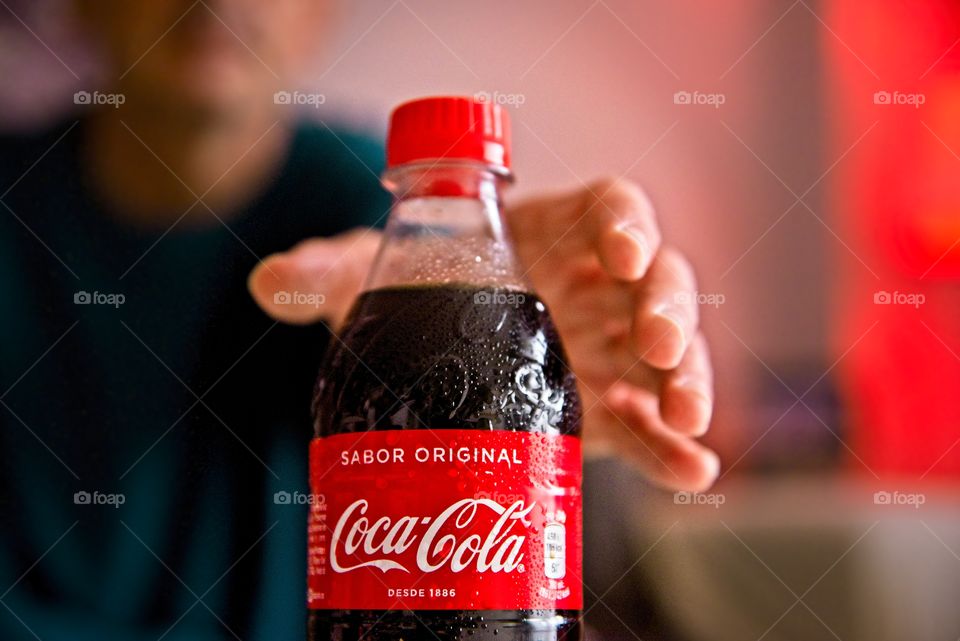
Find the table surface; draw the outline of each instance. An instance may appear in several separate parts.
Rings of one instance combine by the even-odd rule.
[[[629,519],[637,571],[655,584],[653,593],[677,628],[694,641],[809,639],[870,639],[874,641],[957,639],[960,635],[960,484],[889,482],[840,476],[739,478],[720,483],[713,491],[697,496],[659,492],[642,493],[630,504]]]

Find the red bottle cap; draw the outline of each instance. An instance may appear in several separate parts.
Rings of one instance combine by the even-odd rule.
[[[387,144],[387,166],[391,168],[404,163],[445,160],[476,160],[507,171],[510,166],[510,131],[508,115],[499,105],[466,97],[428,97],[400,104],[392,113]]]

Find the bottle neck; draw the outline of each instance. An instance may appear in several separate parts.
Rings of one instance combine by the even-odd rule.
[[[444,161],[403,165],[391,169],[384,175],[384,184],[396,197],[384,234],[384,239],[365,289],[407,285],[450,284],[512,288],[524,288],[501,216],[502,191],[510,181],[509,176],[480,163]]]
[[[502,191],[512,180],[512,176],[505,170],[497,170],[482,163],[469,161],[440,161],[402,165],[389,169],[384,175],[383,184],[400,201],[411,199],[437,197],[449,197],[470,198],[485,201],[494,201],[499,206]]]

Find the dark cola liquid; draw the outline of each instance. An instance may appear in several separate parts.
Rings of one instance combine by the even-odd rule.
[[[446,285],[387,288],[367,292],[358,299],[339,341],[334,338],[319,378],[314,401],[315,431],[318,436],[370,430],[411,429],[455,429],[504,430],[579,435],[581,409],[573,375],[569,371],[554,328],[542,302],[533,295],[512,290]],[[581,639],[581,625],[576,611],[373,611],[311,610],[308,619],[308,640],[324,641],[464,639],[528,640]]]

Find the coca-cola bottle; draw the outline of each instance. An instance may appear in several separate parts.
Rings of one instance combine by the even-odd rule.
[[[372,271],[339,336],[333,337],[314,398],[315,437],[311,445],[311,500],[308,565],[308,638],[312,640],[419,639],[577,640],[581,635],[581,410],[575,382],[546,307],[529,288],[516,261],[501,218],[501,189],[511,181],[508,116],[498,105],[466,98],[440,97],[404,103],[392,115],[384,183],[397,197]]]

